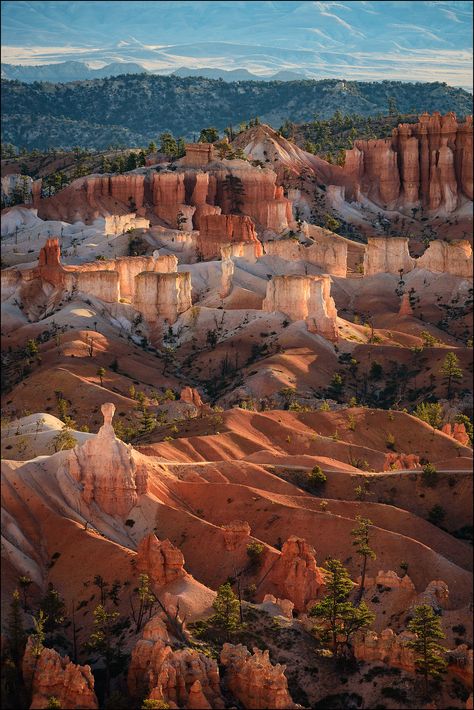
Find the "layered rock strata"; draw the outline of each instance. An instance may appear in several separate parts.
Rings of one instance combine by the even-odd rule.
[[[263,302],[263,310],[269,312],[282,312],[293,320],[305,320],[308,330],[319,334],[329,340],[337,340],[337,312],[334,301],[330,295],[331,281],[329,276],[324,275],[318,276],[284,275],[273,277],[267,284],[266,296]]]
[[[401,124],[393,130],[391,139],[355,141],[353,149],[347,151],[343,172],[351,185],[349,197],[356,200],[359,193],[370,199],[373,203],[386,209],[403,208],[422,208],[430,212],[441,210],[447,213],[454,211],[464,201],[473,199],[472,157],[472,116],[467,117],[465,123],[459,123],[452,112],[442,116],[436,112],[432,115],[422,114],[417,124]]]
[[[206,260],[218,258],[222,246],[233,242],[242,243],[250,243],[254,245],[255,251],[258,257],[263,254],[263,248],[258,240],[253,221],[247,215],[225,214],[209,214],[201,217],[200,222],[200,228],[197,243],[198,250],[204,260]]]
[[[410,256],[408,246],[409,238],[401,237],[370,237],[367,243],[364,258],[364,275],[368,276],[380,273],[387,273],[398,274],[402,269],[405,274],[416,268],[426,270],[435,273],[447,273],[462,278],[472,278],[473,256],[472,247],[467,240],[458,240],[450,242],[439,240],[432,241],[422,256],[415,258]]]

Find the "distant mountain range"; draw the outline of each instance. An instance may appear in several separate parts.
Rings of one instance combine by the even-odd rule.
[[[133,62],[114,62],[99,68],[92,68],[87,63],[79,61],[65,61],[65,62],[37,65],[16,65],[5,63],[1,63],[1,78],[30,83],[37,81],[43,81],[57,83],[95,79],[132,74],[154,74],[169,75],[170,72],[149,71],[143,65]],[[181,77],[197,77],[201,76],[210,79],[221,79],[225,81],[292,81],[307,78],[314,78],[313,74],[299,73],[283,70],[270,75],[262,76],[251,72],[246,69],[225,70],[217,68],[204,67],[199,69],[195,69],[187,67],[180,67],[170,74]]]
[[[197,71],[245,70],[261,79],[281,71],[307,75],[315,79],[334,78],[363,81],[384,80],[439,81],[462,87],[472,87],[472,2],[450,0],[326,0],[319,2],[304,0],[240,0],[234,3],[227,0],[164,0],[160,1],[136,0],[129,2],[106,0],[57,2],[53,0],[2,0],[2,60],[11,64],[32,65],[69,61],[88,62],[91,67],[115,64],[135,63],[149,71],[169,74],[184,67]],[[68,76],[68,80],[98,78],[104,75]],[[211,75],[207,77],[226,79],[227,74]],[[54,76],[47,80],[65,81],[64,77]],[[26,81],[30,78],[8,75]]]
[[[321,118],[329,118],[338,110],[344,114],[355,113],[365,116],[387,113],[389,99],[393,98],[400,113],[421,113],[425,111],[454,111],[461,117],[472,112],[472,96],[464,90],[450,87],[443,83],[353,82],[339,80],[251,81],[228,82],[199,77],[160,76],[143,73],[70,83],[23,83],[18,81],[2,80],[2,141],[24,148],[73,147],[106,148],[111,145],[142,146],[158,138],[160,133],[169,130],[176,136],[191,140],[205,127],[214,126],[221,131],[231,124],[235,126],[256,116],[277,129],[288,119],[299,124],[313,120],[315,113]]]

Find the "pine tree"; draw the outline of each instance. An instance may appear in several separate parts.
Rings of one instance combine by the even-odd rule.
[[[442,631],[439,617],[435,614],[431,606],[427,605],[421,605],[414,608],[414,615],[407,627],[412,633],[416,634],[416,638],[408,643],[408,646],[414,650],[416,671],[423,675],[424,681],[425,692],[428,696],[429,684],[429,679],[439,680],[447,667],[447,663],[444,657],[445,650],[437,641],[446,637]]]
[[[231,203],[231,213],[239,213],[242,202],[242,197],[244,193],[244,187],[240,178],[230,173],[226,175],[223,186],[224,190],[229,198]]]
[[[219,134],[218,130],[214,127],[209,127],[201,130],[198,142],[209,143],[216,143],[219,139]]]
[[[125,167],[126,171],[130,171],[135,169],[137,166],[137,156],[135,152],[130,152],[126,160]]]
[[[26,643],[26,634],[23,625],[22,613],[21,608],[19,591],[15,590],[12,595],[12,600],[10,604],[10,611],[7,622],[7,642],[9,653],[17,669],[21,668],[20,667]]]
[[[103,377],[105,376],[106,372],[105,368],[101,367],[99,367],[97,371],[97,374],[100,380],[101,387],[103,384]]]
[[[39,606],[45,617],[45,622],[44,626],[45,632],[49,634],[54,632],[64,621],[66,609],[64,600],[59,593],[53,586],[50,582],[45,596],[41,600]]]
[[[27,608],[27,596],[28,590],[32,582],[31,578],[26,575],[23,575],[18,578],[18,583],[22,591],[23,599],[23,608],[26,612]],[[44,424],[44,419],[43,422]]]
[[[376,554],[369,544],[369,530],[372,525],[372,520],[360,516],[356,516],[357,526],[350,532],[354,539],[352,543],[356,548],[356,551],[362,558],[361,582],[358,598],[359,602],[363,598],[367,563],[368,559],[376,560]]]
[[[112,663],[120,657],[120,648],[117,642],[114,643],[114,637],[116,633],[115,627],[119,616],[119,612],[108,612],[104,606],[100,603],[93,612],[94,620],[94,629],[86,645],[89,650],[95,651],[104,659],[105,667],[105,691],[107,698],[110,693],[110,687],[111,669]]]
[[[178,151],[178,146],[176,141],[171,132],[165,132],[160,135],[160,147],[159,151],[168,157],[173,158],[177,157]]]
[[[463,372],[459,365],[459,361],[457,355],[452,352],[448,352],[442,364],[441,369],[442,374],[447,387],[447,398],[450,399],[452,392],[452,386],[454,381],[461,380],[463,376]]]
[[[229,581],[218,588],[217,595],[213,603],[215,613],[211,618],[211,623],[226,630],[228,636],[240,626],[240,607],[238,598],[234,593]]]
[[[338,559],[329,559],[324,569],[325,575],[325,585],[328,593],[321,602],[312,607],[309,614],[322,620],[322,625],[315,628],[322,638],[330,640],[334,655],[338,657],[345,648],[349,647],[350,639],[356,631],[369,627],[376,618],[363,601],[358,607],[347,599],[353,588],[353,584],[343,564]]]

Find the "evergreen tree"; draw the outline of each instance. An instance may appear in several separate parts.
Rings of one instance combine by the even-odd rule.
[[[105,694],[107,698],[110,693],[111,670],[113,662],[119,659],[121,655],[119,642],[115,639],[117,633],[116,624],[119,616],[119,612],[108,612],[104,606],[100,604],[96,608],[93,613],[94,619],[94,629],[86,646],[90,650],[95,651],[99,656],[103,658],[105,666]]]
[[[228,582],[219,587],[217,591],[217,595],[213,603],[215,613],[211,618],[211,623],[224,629],[228,635],[240,626],[240,608],[239,601],[232,589],[231,584]]]
[[[12,599],[10,605],[10,610],[7,622],[7,629],[6,633],[7,639],[7,643],[9,654],[17,669],[21,671],[21,662],[26,644],[27,637],[23,625],[23,621],[20,600],[20,594],[18,590],[15,590],[12,595]]]
[[[178,146],[176,141],[171,132],[165,132],[160,135],[160,145],[159,152],[165,155],[170,158],[174,158],[177,157],[178,151]]]
[[[442,364],[441,373],[446,384],[447,390],[446,394],[448,399],[451,398],[453,382],[461,380],[463,376],[463,372],[459,365],[459,361],[457,355],[452,352],[448,352]]]
[[[105,376],[106,372],[105,368],[101,367],[99,367],[97,371],[97,374],[100,380],[101,387],[102,385],[103,387],[103,377]]]
[[[323,639],[329,639],[335,657],[340,655],[343,650],[348,647],[352,636],[358,630],[369,627],[375,619],[375,614],[369,611],[364,601],[358,607],[347,599],[353,588],[353,584],[343,564],[338,559],[329,559],[324,569],[327,594],[322,601],[311,608],[310,615],[319,618],[323,624],[315,629]]]
[[[364,518],[358,515],[356,518],[357,526],[350,532],[354,539],[352,543],[355,547],[357,552],[362,558],[361,580],[358,599],[359,601],[363,598],[367,563],[368,559],[376,560],[376,555],[374,551],[370,546],[369,541],[369,530],[372,525],[372,521],[368,518]]]
[[[421,402],[423,403],[418,404],[413,413],[417,417],[421,420],[426,422],[435,429],[440,429],[443,421],[443,409],[441,404],[436,403]]]
[[[23,575],[18,578],[18,583],[22,591],[23,599],[23,608],[26,612],[27,608],[27,596],[28,590],[32,582],[31,578],[26,575]]]
[[[137,166],[137,156],[135,152],[130,152],[126,160],[125,167],[126,171],[130,171],[135,169]]]
[[[216,143],[219,139],[219,134],[218,130],[214,127],[209,127],[201,130],[198,142],[207,143]]]
[[[429,679],[439,680],[447,667],[447,663],[444,658],[445,650],[437,641],[446,637],[442,631],[439,617],[435,614],[431,606],[427,605],[415,606],[414,615],[407,627],[412,633],[416,634],[416,638],[408,643],[408,646],[414,650],[416,671],[422,675],[424,679],[425,694],[428,694],[429,684]]]
[[[229,173],[226,177],[224,181],[223,187],[231,203],[231,213],[239,213],[242,202],[242,197],[244,193],[244,187],[240,178]]]
[[[155,153],[157,150],[157,146],[155,142],[153,141],[151,141],[148,146],[147,151],[148,154],[153,153]]]
[[[45,632],[49,634],[54,632],[64,621],[66,609],[64,600],[59,593],[53,586],[52,583],[49,583],[47,592],[40,602],[39,606],[45,617],[45,622],[44,626]]]

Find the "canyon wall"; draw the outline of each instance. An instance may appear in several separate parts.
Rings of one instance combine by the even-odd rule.
[[[264,247],[265,254],[272,256],[276,256],[291,261],[303,261],[315,265],[326,273],[337,276],[346,277],[347,271],[347,245],[344,240],[340,240],[329,231],[329,236],[323,233],[315,239],[314,243],[307,246],[298,242],[297,240],[289,238],[265,242]]]
[[[472,150],[472,116],[468,116],[463,124],[458,122],[454,113],[447,113],[444,117],[437,112],[431,115],[427,113],[420,116],[418,124],[401,124],[393,130],[391,138],[376,140],[356,140],[352,150],[347,151],[343,171],[351,186],[348,190],[350,198],[357,199],[357,193],[362,194],[377,205],[386,209],[403,208],[421,208],[429,212],[441,211],[449,213],[457,209],[464,201],[473,199]]]
[[[88,295],[98,298],[105,302],[115,303],[120,299],[119,278],[119,274],[115,271],[78,271],[74,276],[74,283],[77,289]]]
[[[337,313],[334,301],[330,295],[331,280],[328,275],[317,276],[284,275],[280,276],[273,276],[267,284],[266,296],[263,302],[262,309],[268,312],[282,312],[293,320],[305,320],[309,331],[319,334],[329,340],[337,340]]]

